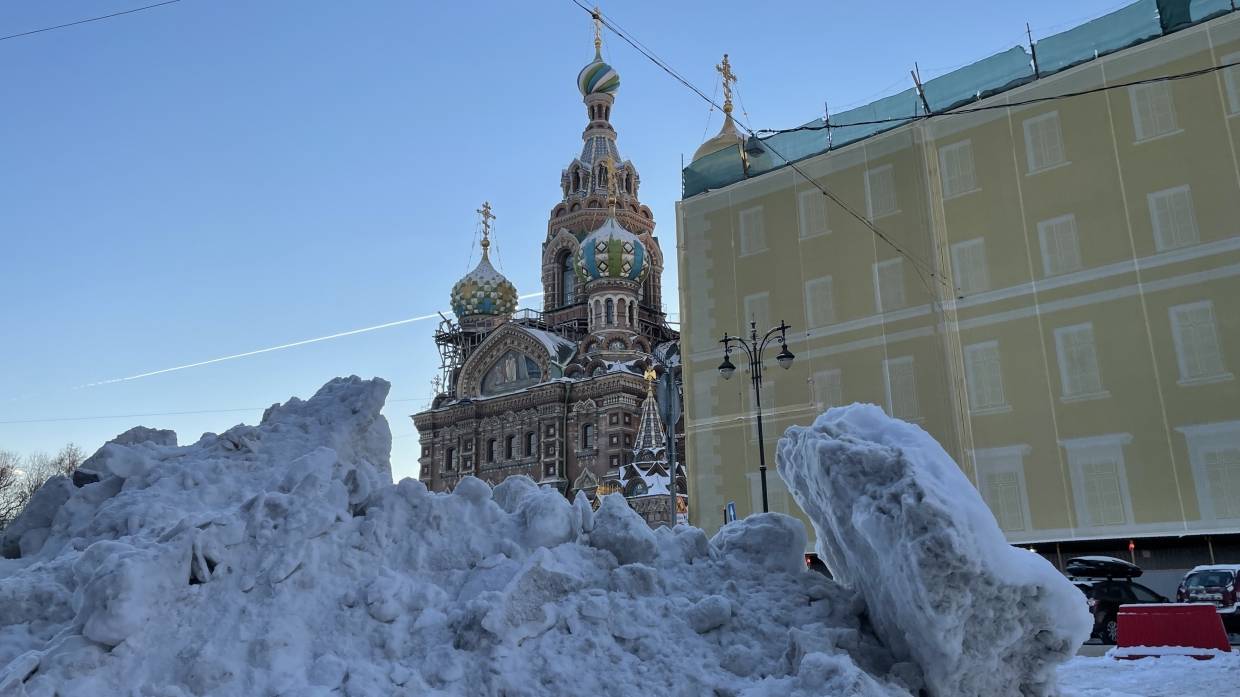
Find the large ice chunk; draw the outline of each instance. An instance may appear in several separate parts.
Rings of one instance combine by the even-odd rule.
[[[791,427],[778,444],[778,471],[816,528],[818,551],[837,579],[862,593],[877,634],[899,660],[911,660],[921,667],[928,688],[937,696],[1054,695],[1055,666],[1072,656],[1089,634],[1091,621],[1080,593],[1041,556],[1010,546],[974,487],[940,445],[920,428],[888,417],[872,404],[829,409],[810,427]]]

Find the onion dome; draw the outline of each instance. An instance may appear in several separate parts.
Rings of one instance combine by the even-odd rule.
[[[744,140],[738,131],[729,112],[725,117],[724,123],[719,133],[702,144],[694,153],[691,162],[695,162],[706,156],[725,149],[731,148],[735,151],[738,145],[743,144]]]
[[[581,70],[577,79],[580,92],[584,97],[594,94],[602,93],[613,94],[617,91],[620,84],[620,78],[616,70],[603,61],[600,52],[596,50],[595,59]]]
[[[639,283],[644,279],[649,270],[645,246],[637,236],[620,226],[613,215],[607,218],[603,225],[582,240],[576,258],[577,274],[587,283],[595,280],[608,279],[628,280]]]
[[[490,211],[489,203],[484,203],[483,208],[478,211],[483,217],[482,257],[478,265],[453,286],[450,297],[452,309],[458,319],[477,315],[502,316],[512,314],[516,309],[518,302],[518,294],[514,285],[505,277],[495,269],[489,260],[489,243],[490,220],[494,218]]]

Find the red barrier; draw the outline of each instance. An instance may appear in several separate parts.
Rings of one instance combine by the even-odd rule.
[[[1137,658],[1168,655],[1185,655],[1200,659],[1208,659],[1220,653],[1230,652],[1228,637],[1214,605],[1202,603],[1189,604],[1137,604],[1120,606],[1118,613],[1118,646],[1109,654],[1116,658]]]

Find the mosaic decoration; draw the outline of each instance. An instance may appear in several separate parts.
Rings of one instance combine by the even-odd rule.
[[[491,265],[488,256],[484,255],[477,267],[453,286],[450,298],[453,311],[458,318],[474,315],[507,315],[516,311],[518,292],[514,285]]]
[[[620,78],[617,72],[609,65],[601,60],[601,56],[596,53],[596,59],[582,69],[578,77],[578,87],[583,96],[599,93],[616,94],[620,83]]]
[[[579,277],[586,282],[605,278],[624,279],[641,282],[649,271],[644,244],[637,236],[621,227],[613,217],[609,217],[600,228],[582,240],[577,256],[577,268]]]

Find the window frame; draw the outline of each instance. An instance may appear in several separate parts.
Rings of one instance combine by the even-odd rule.
[[[883,366],[884,385],[888,414],[893,417],[909,422],[916,422],[922,419],[917,392],[915,363],[913,355],[907,355],[894,358],[883,359]],[[893,390],[892,366],[902,367],[907,365],[909,370],[909,377],[912,389],[907,401],[911,402],[912,414],[896,414]]]
[[[1003,378],[1002,359],[998,340],[988,340],[967,345],[963,347],[963,359],[966,376],[966,391],[969,401],[969,408],[972,415],[983,415],[1010,412],[1012,408],[1009,404]],[[974,357],[984,351],[993,351],[996,367],[997,393],[999,398],[998,402],[981,404],[981,400],[975,400],[974,385],[981,385],[977,378],[979,367]]]
[[[864,186],[867,211],[867,218],[872,221],[900,213],[894,164],[887,164],[872,168],[867,168],[864,173]],[[874,187],[872,183],[878,175],[889,176],[890,188],[890,208],[882,211],[876,211],[874,207]]]
[[[874,288],[875,306],[879,314],[900,309],[907,306],[907,298],[905,294],[903,257],[894,257],[883,261],[875,262],[872,266]],[[899,304],[887,307],[883,301],[883,294],[881,284],[882,270],[894,266],[900,267],[898,276],[899,282]]]
[[[766,235],[765,224],[762,205],[757,205],[739,211],[738,218],[739,257],[747,257],[764,252],[769,249],[769,242]],[[755,242],[760,242],[760,247],[755,245]],[[755,240],[756,235],[759,239]]]
[[[1022,120],[1022,126],[1025,138],[1026,162],[1026,174],[1031,175],[1070,164],[1067,155],[1063,135],[1061,120],[1057,109]],[[1059,152],[1059,159],[1055,161],[1041,161],[1041,157],[1047,149],[1044,142],[1038,142],[1043,146],[1040,151],[1034,144],[1035,136],[1041,140],[1049,131],[1042,131],[1043,123],[1053,122],[1053,131]]]
[[[1200,231],[1197,219],[1190,184],[1185,184],[1147,193],[1147,204],[1150,216],[1150,222],[1156,249],[1161,252],[1191,246],[1200,243]],[[1183,195],[1187,208],[1188,217],[1187,221],[1191,239],[1181,242],[1174,239],[1178,231],[1164,229],[1157,208],[1160,204],[1171,205],[1175,197]],[[1176,225],[1177,221],[1172,220],[1172,224]]]
[[[942,188],[942,196],[945,201],[961,197],[981,190],[977,183],[976,163],[973,154],[971,139],[964,139],[938,148],[939,168],[939,175]],[[957,158],[955,163],[968,162],[967,182],[963,182],[949,190],[948,181],[955,181],[956,177],[948,177],[948,160],[953,157]],[[961,172],[960,178],[966,176]],[[963,160],[960,154],[964,153]]]
[[[1134,143],[1139,144],[1181,132],[1175,107],[1174,98],[1170,85],[1164,82],[1144,83],[1128,87],[1134,132]],[[1159,115],[1155,112],[1156,100],[1165,98],[1170,122],[1169,127],[1161,128],[1157,122]],[[1155,121],[1151,124],[1146,124],[1140,114],[1142,94],[1146,96],[1151,118]]]
[[[819,190],[815,188],[800,191],[797,195],[798,229],[799,238],[803,240],[831,234],[831,230],[825,195]],[[811,221],[806,209],[815,204],[820,204],[822,228],[817,230],[808,230]]]
[[[1098,357],[1097,338],[1092,322],[1085,322],[1056,328],[1054,334],[1057,361],[1061,380],[1061,402],[1071,402],[1105,398],[1110,397],[1110,392],[1106,389],[1101,372],[1101,363]],[[1097,389],[1091,390],[1070,390],[1069,377],[1066,369],[1065,352],[1065,339],[1069,334],[1083,331],[1089,332],[1097,383]]]
[[[1226,369],[1225,356],[1219,334],[1217,315],[1214,311],[1212,299],[1198,301],[1172,306],[1168,310],[1172,336],[1180,376],[1177,384],[1182,386],[1214,383],[1232,379],[1232,374]],[[1218,357],[1218,366],[1215,372],[1192,375],[1188,369],[1185,340],[1182,334],[1184,327],[1181,314],[1203,308],[1209,312],[1212,335],[1214,344],[1213,348]]]
[[[1064,215],[1037,222],[1037,229],[1042,260],[1044,277],[1059,276],[1078,271],[1084,268],[1080,245],[1079,228],[1074,214],[1070,213]],[[1075,250],[1075,266],[1071,268],[1064,268],[1051,272],[1050,267],[1050,252],[1048,246],[1048,232],[1066,222],[1070,222],[1073,245]]]
[[[833,280],[831,274],[807,280],[804,285],[806,309],[807,328],[815,328],[828,326],[836,323]],[[821,303],[816,297],[815,290],[821,286],[826,286],[826,305],[825,310],[819,307]],[[819,322],[816,314],[825,313],[825,321]]]
[[[1097,436],[1061,440],[1060,444],[1067,452],[1074,506],[1078,527],[1087,528],[1099,527],[1113,529],[1130,525],[1134,522],[1133,508],[1126,470],[1126,464],[1123,449],[1133,441],[1130,433],[1117,433]],[[1085,458],[1091,455],[1103,454],[1112,456],[1116,465],[1116,475],[1124,520],[1117,523],[1099,523],[1094,520],[1093,512],[1089,511],[1085,487],[1086,482],[1083,466],[1093,461]]]
[[[990,290],[990,282],[985,249],[985,237],[977,237],[972,239],[953,243],[950,248],[953,276],[957,291],[962,294],[978,293]],[[980,268],[975,268],[971,265],[963,263],[961,259],[962,253],[975,247],[980,249]],[[966,288],[963,282],[964,275],[959,273],[967,268],[968,267],[969,274],[977,280],[979,287],[973,288]]]

